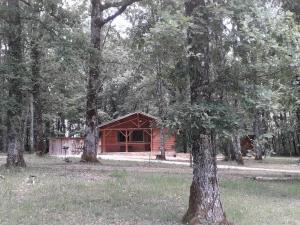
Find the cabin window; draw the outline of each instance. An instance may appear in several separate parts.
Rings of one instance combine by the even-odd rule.
[[[131,137],[131,141],[136,142],[143,142],[144,140],[144,134],[143,130],[136,130],[132,132]]]
[[[119,131],[117,136],[118,140],[118,142],[125,142],[126,140],[125,135],[123,135],[127,132],[125,131],[121,131],[123,132]]]

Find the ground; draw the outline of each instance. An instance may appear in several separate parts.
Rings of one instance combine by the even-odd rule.
[[[62,159],[50,157],[40,158],[33,155],[26,155],[28,168],[17,171],[8,171],[4,168],[0,168],[0,225],[79,225],[88,225],[92,224],[103,225],[109,224],[128,225],[172,225],[181,224],[180,221],[187,208],[189,191],[192,175],[192,171],[187,164],[181,165],[149,162],[145,160],[140,162],[126,161],[101,160],[102,164],[87,165],[79,163],[79,159],[72,158],[70,163],[66,163]],[[219,161],[219,173],[223,204],[228,217],[232,221],[237,225],[300,225],[300,166],[297,159],[285,158],[270,158],[261,163],[250,159],[246,160],[246,166],[239,169],[234,162],[227,163]],[[256,181],[251,178],[257,176],[292,177],[293,181],[275,182]],[[0,164],[4,164],[5,156],[0,154]]]

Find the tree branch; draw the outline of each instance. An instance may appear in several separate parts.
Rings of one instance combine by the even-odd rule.
[[[19,1],[30,7],[32,7],[32,4],[31,6],[30,2],[23,0],[21,0]]]
[[[141,0],[122,0],[124,1],[116,2],[108,2],[103,5],[101,5],[101,8],[102,10],[106,10],[110,8],[114,8],[119,7],[128,6],[136,2],[143,1]]]
[[[120,7],[115,13],[102,20],[101,23],[102,26],[109,22],[110,21],[114,19],[123,13],[127,8],[129,6],[136,2],[143,1],[141,0],[124,0],[120,2],[111,3],[107,3],[101,6],[101,10],[103,11],[110,8],[115,7]]]

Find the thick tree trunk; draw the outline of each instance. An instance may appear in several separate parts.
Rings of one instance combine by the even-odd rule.
[[[192,149],[193,157],[193,181],[190,190],[189,208],[183,219],[184,224],[185,223],[197,225],[206,224],[229,224],[224,213],[220,197],[219,185],[218,183],[216,161],[214,150],[212,148],[211,138],[210,135],[201,134],[192,138],[193,145]]]
[[[23,76],[22,65],[22,46],[21,35],[22,31],[20,13],[19,0],[8,0],[8,6],[10,10],[9,17],[9,25],[12,27],[8,33],[8,58],[11,67],[12,73],[9,79],[9,97],[11,104],[8,109],[7,118],[8,139],[7,160],[6,166],[9,167],[21,166],[22,167],[26,166],[25,161],[23,155],[24,146],[23,141],[23,122],[22,118],[23,114],[23,100],[22,85],[23,81],[22,76]]]
[[[198,126],[191,128],[191,140],[193,160],[193,181],[190,190],[189,207],[183,219],[184,223],[196,225],[205,224],[229,224],[226,218],[221,202],[217,175],[216,156],[215,150],[213,146],[211,137],[210,130],[198,124]],[[211,76],[209,68],[210,60],[210,25],[211,19],[207,8],[209,3],[205,0],[186,0],[185,4],[186,8],[186,15],[191,17],[191,25],[188,30],[187,40],[189,48],[188,66],[190,79],[191,103],[192,107],[205,102],[211,101],[211,90],[209,86]],[[198,119],[196,115],[192,115],[192,122],[197,123]]]
[[[96,0],[91,0],[91,5],[92,9],[91,16],[91,44],[95,50],[90,55],[90,63],[87,92],[86,118],[86,126],[84,146],[84,150],[82,156],[82,161],[89,162],[98,162],[97,156],[98,142],[99,137],[97,128],[98,124],[97,105],[97,94],[99,89],[100,81],[99,83],[100,75],[100,68],[101,40],[101,31],[102,27],[99,23],[103,18],[100,1]]]

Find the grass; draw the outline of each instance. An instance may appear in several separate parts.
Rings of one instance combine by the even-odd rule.
[[[180,220],[187,207],[189,191],[189,186],[191,182],[191,170],[187,167],[180,167],[180,172],[176,172],[176,167],[164,165],[164,168],[159,168],[157,164],[151,165],[144,163],[123,162],[120,167],[117,162],[103,161],[103,165],[86,165],[80,164],[74,158],[72,163],[66,165],[62,160],[48,157],[41,159],[34,156],[27,156],[28,167],[24,170],[14,171],[0,170],[0,174],[4,176],[4,180],[0,178],[0,225],[7,225],[57,225],[97,224],[142,225],[172,225],[181,224]],[[233,172],[229,175],[220,173],[220,183],[224,208],[229,219],[237,225],[300,225],[300,182],[258,182],[244,178],[240,174],[236,177]],[[4,158],[0,158],[0,164],[4,164]],[[31,174],[37,177],[32,179]]]

